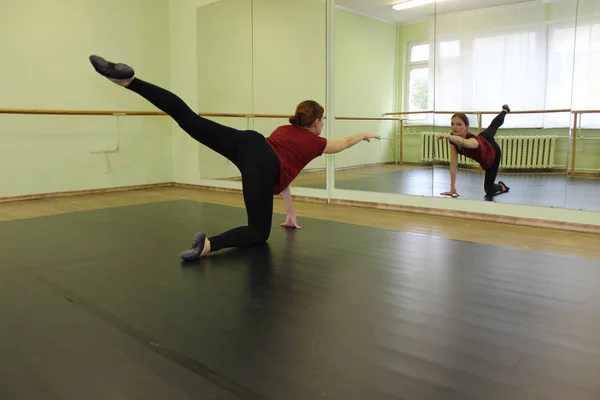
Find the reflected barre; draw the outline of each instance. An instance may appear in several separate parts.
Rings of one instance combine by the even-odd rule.
[[[576,175],[576,168],[575,168],[577,149],[577,140],[600,140],[600,137],[585,137],[579,134],[581,127],[581,123],[582,115],[587,114],[591,114],[600,113],[600,110],[572,110],[573,116],[573,131],[572,135],[571,156],[571,169],[570,173],[572,177]],[[599,170],[600,173],[600,167]]]
[[[480,114],[484,115],[494,114],[498,114],[498,110],[493,111],[414,111],[396,112],[384,113],[383,116],[392,115],[398,115],[421,114],[447,114],[447,115],[459,113],[464,113],[468,115],[476,115]],[[511,114],[529,114],[552,113],[560,113],[571,112],[574,110],[568,109],[553,109],[549,110],[517,110],[511,111]],[[594,112],[592,111],[585,111],[588,112]]]

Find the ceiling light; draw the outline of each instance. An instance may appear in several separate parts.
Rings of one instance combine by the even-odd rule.
[[[401,10],[405,10],[411,8],[418,7],[429,4],[442,1],[444,0],[406,0],[393,6],[393,9],[398,11]]]

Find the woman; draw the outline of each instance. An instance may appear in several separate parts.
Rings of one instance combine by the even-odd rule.
[[[323,126],[324,108],[314,101],[304,101],[297,106],[296,113],[289,120],[292,125],[280,126],[267,138],[255,131],[240,131],[203,118],[193,111],[176,95],[164,89],[135,77],[133,68],[124,64],[111,62],[92,54],[90,61],[97,72],[112,81],[138,94],[169,115],[193,138],[230,160],[240,171],[242,176],[243,194],[247,212],[248,224],[211,237],[202,232],[196,234],[191,248],[181,253],[180,257],[185,260],[192,260],[224,248],[249,246],[266,242],[270,235],[273,209],[273,195],[282,193],[288,217],[282,226],[299,228],[292,206],[292,201],[289,185],[307,164],[319,155],[337,153],[360,143],[380,136],[371,134],[358,134],[338,140],[328,140],[320,136]]]
[[[502,109],[502,112],[494,118],[488,128],[483,131],[477,136],[469,132],[469,121],[467,116],[463,113],[458,113],[453,115],[451,120],[452,134],[441,134],[437,136],[438,140],[446,139],[450,142],[451,154],[450,172],[451,178],[451,187],[449,192],[440,193],[443,195],[458,196],[455,186],[456,176],[458,164],[458,153],[472,159],[479,163],[482,168],[486,171],[484,185],[484,189],[487,196],[492,197],[498,194],[508,192],[509,188],[500,180],[497,185],[495,181],[500,163],[501,159],[501,150],[494,137],[498,129],[504,122],[506,114],[510,112],[510,108],[505,104]]]

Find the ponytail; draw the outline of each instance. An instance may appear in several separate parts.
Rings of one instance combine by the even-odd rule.
[[[291,117],[289,119],[290,124],[294,126],[306,127],[307,128],[313,125],[314,122],[318,119],[322,119],[324,112],[324,108],[316,102],[311,100],[307,100],[302,102],[297,106],[295,114]]]

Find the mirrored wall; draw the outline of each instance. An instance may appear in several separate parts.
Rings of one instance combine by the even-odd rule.
[[[600,59],[600,1],[590,0],[521,1],[517,0],[453,0],[402,2],[401,9],[368,0],[335,0],[333,74],[335,107],[333,132],[323,132],[329,139],[339,139],[361,132],[378,133],[382,140],[361,143],[333,157],[334,189],[351,193],[396,194],[461,201],[465,200],[600,211],[600,76],[593,73]],[[299,101],[314,99],[327,108],[327,0],[221,0],[197,9],[198,101],[200,112],[215,120],[242,129],[254,129],[267,136],[278,126],[287,124]],[[197,154],[201,178],[239,181],[239,171],[224,158],[200,147]],[[326,156],[312,161],[292,184],[293,188],[326,189]]]
[[[221,0],[197,8],[197,49],[198,109],[201,114],[217,122],[239,129],[255,130],[268,137],[278,126],[289,124],[288,118],[294,114],[297,105],[304,100],[311,99],[325,106],[326,94],[326,2],[315,0]],[[239,181],[241,177],[239,170],[225,158],[199,145],[198,150],[200,178]],[[325,172],[325,158],[318,158],[308,165],[296,182],[324,182]],[[312,172],[317,171],[316,178]]]
[[[567,207],[569,146],[570,128],[572,124],[572,79],[575,56],[575,38],[573,34],[576,26],[577,0],[558,0],[550,2],[512,2],[491,7],[473,9],[469,0],[452,0],[437,3],[436,24],[434,39],[437,57],[435,71],[435,110],[439,112],[434,125],[458,135],[465,129],[479,138],[468,140],[479,147],[471,150],[469,143],[453,145],[452,140],[442,140],[437,143],[434,173],[434,195],[466,199],[552,207]],[[484,158],[484,163],[468,156],[476,154]],[[510,112],[502,111],[506,103]]]

